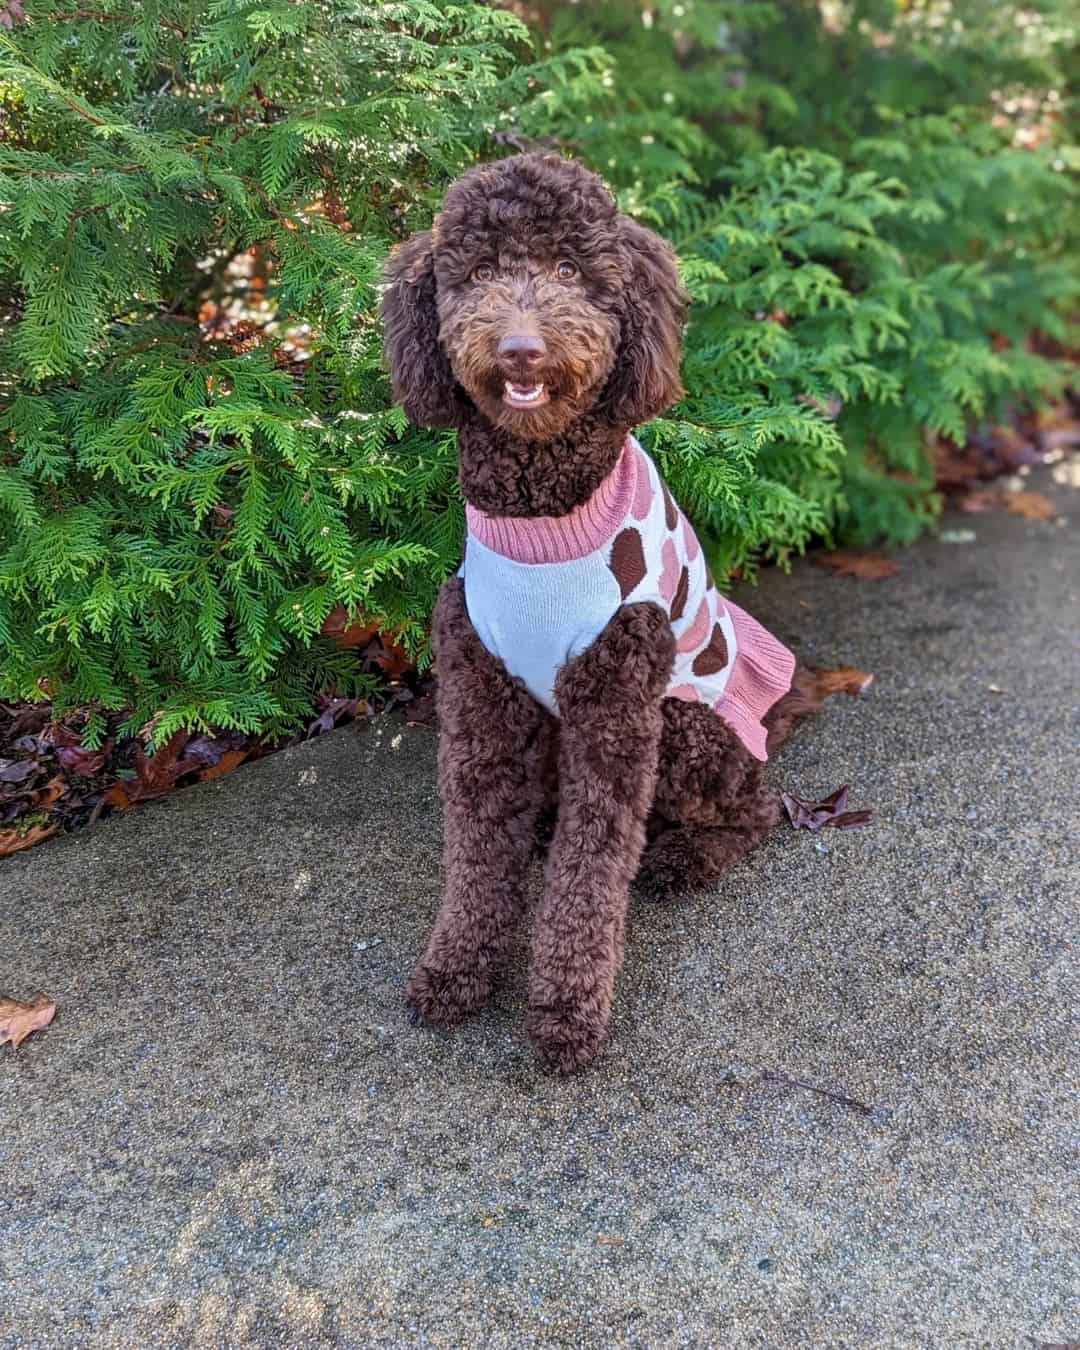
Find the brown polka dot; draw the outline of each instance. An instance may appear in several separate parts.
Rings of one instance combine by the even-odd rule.
[[[728,661],[728,652],[725,639],[720,625],[715,623],[709,643],[695,658],[692,665],[692,673],[697,676],[706,676],[714,674],[724,669]]]
[[[684,566],[681,571],[677,587],[671,604],[670,617],[672,621],[678,620],[683,615],[688,596],[689,574],[688,569]]]
[[[622,599],[626,599],[646,575],[646,566],[641,535],[638,530],[632,527],[627,527],[614,540],[609,561],[609,566],[619,585]]]
[[[666,484],[662,482],[661,484],[665,509],[665,520],[668,530],[674,530],[678,522],[678,510]]]

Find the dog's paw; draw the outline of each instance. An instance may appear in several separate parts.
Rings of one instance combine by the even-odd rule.
[[[597,1011],[571,1005],[558,1007],[530,1007],[526,1025],[527,1031],[542,1061],[550,1068],[561,1074],[569,1074],[591,1063],[603,1049],[609,1034],[608,1019]]]
[[[646,848],[633,884],[636,892],[647,900],[657,902],[674,902],[701,895],[747,850],[739,848],[741,837],[724,829],[690,828],[672,828],[657,837]]]
[[[685,860],[676,854],[672,857],[667,848],[650,848],[645,854],[634,882],[634,890],[645,900],[656,903],[663,903],[687,899],[699,890],[688,875]]]
[[[411,1020],[416,1023],[422,1020],[433,1026],[452,1027],[461,1021],[465,1016],[481,1007],[489,998],[491,990],[490,980],[476,971],[438,971],[420,963],[413,972],[406,987],[406,1001],[409,1007]]]

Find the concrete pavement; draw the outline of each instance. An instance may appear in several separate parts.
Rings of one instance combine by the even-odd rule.
[[[855,664],[877,676],[866,699],[833,698],[823,719],[778,758],[776,780],[807,797],[851,782],[851,806],[875,809],[871,828],[813,836],[785,828],[710,895],[671,908],[635,902],[611,1045],[597,1069],[565,1082],[544,1075],[523,1035],[523,946],[492,1006],[450,1037],[408,1025],[401,991],[438,901],[440,840],[432,732],[393,724],[343,730],[0,864],[0,991],[48,991],[61,1005],[54,1027],[0,1056],[0,1347],[464,1346],[1021,1346],[1080,1341],[1076,1171],[1075,966],[1067,952],[1080,891],[1076,788],[1080,495],[1039,482],[1060,499],[1066,527],[999,514],[946,522],[978,532],[970,545],[930,539],[901,556],[901,576],[877,583],[838,579],[804,563],[737,596],[813,665]],[[867,1104],[869,1112],[782,1079],[797,1080]]]

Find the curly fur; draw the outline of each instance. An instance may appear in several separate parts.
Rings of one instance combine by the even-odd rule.
[[[434,621],[440,724],[439,771],[446,818],[446,893],[426,948],[408,984],[407,999],[416,1016],[447,1026],[485,1002],[508,947],[528,860],[550,834],[542,894],[530,956],[528,1031],[545,1063],[564,1073],[590,1062],[604,1044],[622,954],[629,889],[640,864],[642,888],[665,897],[707,885],[756,845],[778,819],[778,807],[759,765],[729,728],[707,709],[664,697],[675,646],[668,615],[651,603],[620,608],[594,643],[561,670],[555,686],[560,718],[555,721],[482,644],[470,622],[460,578],[443,587]],[[618,211],[602,181],[571,160],[531,153],[479,167],[452,185],[432,229],[399,246],[388,263],[384,300],[385,344],[396,396],[415,422],[457,428],[461,485],[467,501],[487,513],[510,516],[561,515],[584,501],[614,466],[627,431],[664,410],[681,395],[678,367],[686,300],[669,245]],[[516,359],[502,354],[504,337],[528,334],[549,400],[524,412],[502,398]],[[814,704],[810,683],[798,681],[770,718],[770,750]]]
[[[411,1007],[434,1024],[451,1025],[487,1000],[496,973],[506,953],[521,900],[522,881],[535,847],[535,825],[544,796],[543,768],[554,728],[550,717],[484,647],[467,618],[463,580],[453,577],[443,588],[434,614],[433,639],[440,675],[435,691],[439,721],[439,780],[445,815],[445,899],[424,953],[406,988]]]
[[[390,255],[383,306],[386,349],[396,397],[418,424],[457,427],[462,490],[473,505],[489,513],[516,516],[564,514],[589,495],[614,466],[627,431],[661,412],[681,395],[679,353],[687,302],[669,245],[621,213],[601,181],[575,162],[533,153],[482,166],[451,185],[432,231],[414,237]],[[555,396],[544,408],[526,413],[508,408],[500,398],[506,373],[497,356],[499,337],[523,324],[540,333],[548,350],[540,374]],[[570,283],[553,275],[554,263],[571,258],[579,273]],[[471,279],[482,263],[497,269],[492,281],[478,284]]]

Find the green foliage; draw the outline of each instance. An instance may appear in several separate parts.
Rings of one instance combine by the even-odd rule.
[[[718,568],[786,555],[815,533],[862,542],[910,542],[939,510],[925,448],[936,435],[963,440],[971,423],[1053,395],[1063,381],[1061,366],[1026,349],[1033,329],[1063,340],[1078,289],[1075,177],[1080,153],[1069,141],[1067,92],[1079,33],[1069,0],[1019,6],[968,0],[790,0],[748,5],[738,0],[625,0],[600,6],[546,6],[544,22],[554,44],[602,44],[612,58],[609,114],[560,124],[558,134],[605,172],[626,208],[673,239],[694,299],[685,364],[687,402],[650,430],[672,481],[713,537],[710,551]]]
[[[582,84],[600,87],[605,58],[585,49],[531,62],[528,32],[510,13],[476,4],[253,0],[122,5],[123,13],[85,18],[49,0],[30,1],[26,20],[0,36],[0,609],[0,696],[127,709],[131,728],[157,715],[157,739],[186,724],[276,729],[304,714],[318,686],[357,687],[356,660],[319,635],[333,607],[378,620],[417,653],[437,585],[459,559],[463,524],[452,438],[415,430],[392,403],[381,361],[376,290],[388,244],[428,220],[445,182],[466,167],[526,95],[579,99]],[[270,268],[271,297],[256,317],[216,338],[199,306],[225,316],[236,301],[233,260],[250,250]]]
[[[1066,85],[1075,56],[1066,3],[985,6],[980,0],[857,0],[841,3],[674,0],[542,5],[531,32],[507,10],[473,0],[181,0],[83,12],[53,0],[31,0],[0,43],[0,697],[125,709],[133,727],[155,716],[159,740],[181,724],[276,729],[303,715],[317,686],[357,687],[356,665],[319,632],[335,606],[382,623],[418,654],[435,588],[458,560],[463,525],[451,436],[412,429],[392,402],[381,365],[376,286],[389,243],[428,223],[446,182],[475,159],[531,144],[560,145],[604,173],[626,209],[672,238],[695,302],[687,338],[684,402],[642,432],[699,525],[717,573],[796,553],[814,536],[906,541],[935,516],[925,443],[1053,392],[1061,371],[1024,345],[1034,327],[1062,339],[1078,281],[1065,241],[1077,235]]]

